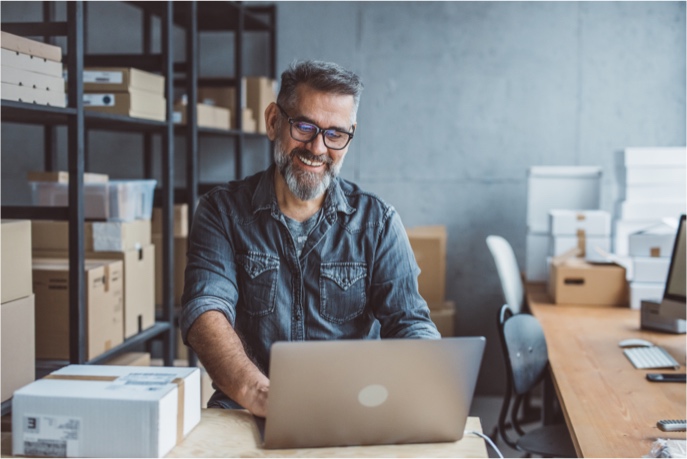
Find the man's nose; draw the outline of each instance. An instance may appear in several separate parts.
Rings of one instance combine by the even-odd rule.
[[[321,155],[326,154],[328,149],[324,143],[323,133],[318,133],[313,140],[309,142],[311,152],[316,155]]]

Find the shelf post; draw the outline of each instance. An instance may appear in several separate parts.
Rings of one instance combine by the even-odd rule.
[[[68,119],[69,218],[69,321],[70,325],[69,344],[70,363],[83,364],[86,360],[86,318],[84,260],[84,218],[83,179],[85,156],[85,130],[83,106],[84,21],[82,1],[67,2],[67,48],[69,57],[68,66],[68,97],[69,107],[74,108],[77,112]]]
[[[238,2],[238,8],[237,27],[235,35],[235,49],[234,56],[236,79],[236,94],[237,114],[236,125],[239,132],[236,138],[235,147],[235,179],[239,180],[243,178],[242,168],[242,153],[244,149],[243,113],[242,101],[244,97],[242,84],[243,78],[243,36],[245,24],[244,7],[243,2]]]
[[[162,188],[163,196],[162,225],[163,229],[162,248],[163,318],[169,324],[174,326],[174,311],[173,278],[174,268],[173,243],[174,239],[173,228],[174,206],[174,136],[173,113],[173,81],[174,77],[173,64],[174,63],[172,34],[173,30],[173,2],[168,0],[164,4],[164,10],[161,18],[162,26],[162,44],[163,66],[162,73],[165,77],[165,91],[167,122],[162,141]],[[174,327],[170,326],[168,332],[163,335],[163,357],[165,366],[173,366],[176,348],[175,343],[176,334]]]

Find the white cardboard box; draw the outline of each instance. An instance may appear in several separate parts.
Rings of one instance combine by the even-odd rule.
[[[69,365],[15,392],[12,410],[12,454],[31,456],[39,455],[70,457],[163,457],[200,422],[200,372],[199,368],[113,366],[105,365]]]
[[[579,210],[581,211],[556,209],[549,212],[549,232],[555,236],[564,236],[577,235],[580,230],[584,232],[586,236],[610,236],[611,232],[610,220],[610,212],[599,210]]]
[[[671,257],[633,257],[633,280],[637,282],[656,282],[665,283],[667,280]]]
[[[681,196],[685,196],[685,181],[681,182],[648,183],[642,184],[629,184],[624,187],[621,187],[619,197],[621,199],[629,201],[652,201],[669,200],[677,198]]]
[[[630,283],[630,309],[640,309],[642,300],[650,300],[658,302],[661,302],[665,288],[665,283],[659,283],[637,282],[634,281]]]
[[[667,200],[639,201],[619,201],[619,205],[618,218],[626,220],[659,220],[667,217],[676,218],[687,211],[687,201],[683,194],[682,198]]]
[[[590,166],[535,166],[528,169],[528,188],[527,221],[528,232],[544,232],[548,230],[549,224],[549,210],[556,209],[591,210],[600,208],[600,185],[602,172],[600,167]]]
[[[526,280],[534,282],[543,282],[548,280],[548,271],[547,256],[549,245],[549,234],[544,232],[528,232],[526,242],[526,251],[525,272]]]
[[[620,219],[614,221],[614,228],[613,237],[614,249],[613,251],[616,255],[625,256],[629,255],[629,235],[638,231],[646,229],[661,223],[661,219],[645,220],[624,220]]]
[[[643,165],[646,166],[680,166],[685,167],[687,164],[687,148],[683,147],[634,147],[630,148],[626,148],[624,152],[624,165],[629,166]]]
[[[627,185],[638,185],[664,183],[685,183],[687,175],[687,168],[678,166],[659,166],[655,167],[643,166],[638,166],[634,167],[626,167],[620,178],[619,183]]]
[[[664,224],[660,224],[648,229],[630,234],[628,238],[629,250],[629,255],[635,257],[671,257],[676,234],[676,229]]]
[[[603,262],[607,261],[604,257],[594,249],[597,247],[607,253],[611,253],[611,240],[610,236],[590,236],[582,238],[578,238],[578,236],[564,236],[550,236],[550,242],[549,255],[555,257],[561,255],[578,246],[584,250],[584,257],[587,261],[594,262]]]

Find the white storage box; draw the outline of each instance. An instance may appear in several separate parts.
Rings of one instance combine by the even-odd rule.
[[[130,221],[138,219],[151,219],[154,189],[156,184],[156,180],[115,180],[105,183],[84,183],[84,196],[85,218],[90,219],[117,221]],[[32,189],[33,204],[40,206],[69,206],[69,196],[68,183],[45,182],[32,182],[28,182]]]
[[[600,185],[602,172],[600,167],[572,166],[536,166],[528,169],[528,186],[527,227],[530,232],[544,232],[548,230],[549,224],[549,211],[555,209],[591,210],[600,208]]]
[[[619,198],[628,201],[642,201],[671,200],[685,195],[685,181],[681,182],[671,182],[643,184],[628,184],[620,190]]]
[[[630,234],[628,239],[629,247],[629,255],[635,257],[671,257],[677,229],[664,224],[661,224],[645,230]]]
[[[670,200],[638,201],[619,201],[619,208],[618,215],[620,219],[629,220],[659,220],[663,218],[676,218],[687,211],[687,201],[683,194],[682,198],[678,198]]]
[[[610,236],[611,232],[610,222],[611,220],[610,215],[607,211],[597,210],[576,211],[574,210],[551,210],[549,213],[550,233],[555,236],[564,236],[577,235],[580,231],[584,232],[586,236]]]
[[[629,235],[634,233],[654,226],[661,223],[661,219],[656,219],[652,220],[614,220],[614,234],[613,236],[614,250],[613,250],[616,255],[627,256],[629,253]]]
[[[610,236],[589,236],[585,237],[571,236],[550,236],[550,242],[549,255],[555,257],[563,254],[576,247],[580,247],[583,251],[585,260],[592,262],[606,262],[607,260],[598,252],[594,249],[597,247],[607,253],[611,253],[611,240]]]
[[[619,182],[627,186],[632,185],[662,184],[665,183],[685,183],[687,175],[687,169],[683,166],[662,166],[658,167],[627,167],[621,176]]]
[[[665,289],[665,283],[658,283],[636,282],[634,281],[630,283],[630,309],[640,309],[642,300],[648,300],[660,303]]]
[[[163,457],[200,422],[200,372],[198,368],[76,365],[70,365],[24,387],[14,393],[12,412],[12,454],[30,456],[97,457]]]
[[[685,167],[687,164],[687,148],[683,147],[631,147],[624,150],[624,164],[627,166],[680,166]]]
[[[547,255],[549,247],[549,237],[548,233],[541,233],[527,232],[526,249],[525,276],[528,281],[537,282],[543,282],[548,280],[548,272]]]
[[[671,258],[667,257],[655,258],[657,257],[633,257],[633,280],[637,282],[650,282],[665,283],[667,280],[669,267]]]

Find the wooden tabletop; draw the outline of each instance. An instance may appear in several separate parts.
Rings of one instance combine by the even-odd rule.
[[[527,284],[527,294],[530,308],[544,328],[555,387],[579,457],[641,457],[649,453],[653,442],[658,438],[686,439],[685,432],[664,433],[655,426],[659,419],[687,419],[685,383],[653,383],[646,380],[646,372],[685,373],[687,340],[686,336],[641,330],[639,311],[623,307],[613,307],[552,304],[543,284]],[[625,338],[642,338],[664,347],[681,365],[680,370],[636,370],[617,344]]]
[[[202,409],[201,421],[183,441],[172,450],[166,457],[321,457],[451,457],[488,458],[485,441],[474,434],[465,435],[459,442],[420,444],[340,447],[270,450],[262,449],[259,445],[259,434],[253,418],[246,410]],[[2,432],[2,457],[11,457],[11,433]],[[483,432],[478,417],[468,417],[465,430]]]

